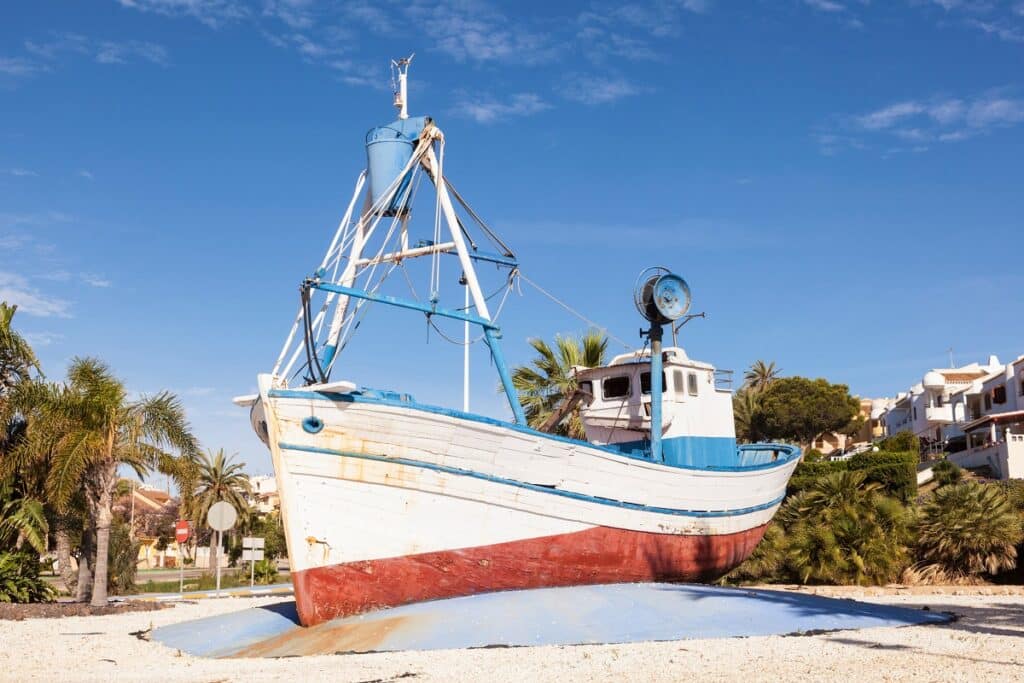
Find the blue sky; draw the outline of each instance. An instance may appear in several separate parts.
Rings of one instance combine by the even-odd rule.
[[[123,0],[6,3],[0,14],[0,297],[20,304],[18,319],[54,379],[75,354],[104,357],[134,392],[177,391],[204,445],[238,452],[254,472],[269,472],[269,457],[229,397],[254,391],[256,373],[270,370],[297,304],[297,284],[317,265],[363,165],[365,130],[392,120],[388,60],[412,52],[411,113],[433,115],[448,138],[445,170],[480,213],[517,251],[525,274],[630,342],[641,324],[629,297],[638,270],[659,263],[685,275],[708,318],[685,327],[684,344],[692,356],[738,371],[757,358],[775,360],[786,373],[828,377],[865,396],[894,394],[954,353],[958,362],[1024,354],[1024,273],[1020,265],[1024,208],[1024,0],[784,0],[740,2],[689,0],[643,3],[338,2],[202,0]],[[461,397],[460,350],[426,332],[421,318],[376,313],[334,375],[412,392],[420,400],[457,406]],[[526,287],[501,315],[510,361],[528,359],[527,337],[579,332],[586,327]],[[474,352],[473,408],[495,416],[507,415],[482,347]],[[431,236],[432,211],[414,221],[413,237]]]

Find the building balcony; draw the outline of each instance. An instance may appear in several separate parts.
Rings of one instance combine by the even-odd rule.
[[[925,419],[930,423],[948,424],[953,423],[953,414],[952,405],[946,405],[939,407],[925,407]]]

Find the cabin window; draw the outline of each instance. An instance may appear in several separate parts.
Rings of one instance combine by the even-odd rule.
[[[651,372],[645,372],[640,374],[641,392],[643,394],[651,394]],[[667,391],[668,386],[664,372],[662,374],[662,387],[663,391]]]
[[[698,393],[698,380],[696,372],[689,372],[687,378],[687,387],[689,395],[696,396]]]
[[[578,386],[578,390],[584,395],[593,396],[593,388],[592,381],[588,380],[580,382]]]
[[[604,399],[611,399],[625,397],[630,394],[630,379],[628,375],[605,378],[602,383]]]
[[[684,387],[684,373],[680,370],[676,370],[673,374],[674,390],[678,395],[682,396],[685,390]],[[1022,383],[1024,383],[1024,377],[1022,377]]]
[[[1005,395],[1007,394],[1005,385],[1001,386],[998,386],[993,389],[993,399],[994,403],[998,404],[1002,404],[1006,403],[1007,396]]]

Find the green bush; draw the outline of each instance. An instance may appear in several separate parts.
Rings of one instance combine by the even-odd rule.
[[[896,499],[885,495],[879,483],[867,481],[865,471],[839,471],[816,479],[812,485],[787,500],[768,529],[764,539],[748,560],[727,576],[724,581],[750,580],[870,585],[887,583],[898,577],[910,561],[907,545],[910,541],[912,517],[908,509]]]
[[[803,462],[815,462],[822,461],[825,455],[819,450],[815,448],[807,448],[803,453]]]
[[[924,568],[931,567],[945,577],[976,577],[983,574],[993,575],[1015,568],[1017,559],[1016,546],[1024,540],[1021,518],[1002,487],[970,482],[939,488],[922,508],[919,529],[918,549]]]
[[[257,584],[271,584],[276,582],[279,577],[275,560],[265,559],[256,562],[254,569],[254,579]]]
[[[848,462],[850,470],[865,471],[868,482],[878,482],[886,494],[896,497],[905,503],[913,501],[917,495],[917,468],[919,457],[916,452],[894,452],[878,451],[855,454]]]
[[[920,454],[920,439],[908,430],[903,430],[892,436],[882,440],[879,444],[881,451],[898,452],[911,452],[915,454]]]
[[[0,553],[0,603],[29,603],[52,602],[56,595],[56,590],[40,577],[40,565],[38,556],[30,552],[12,552],[10,553]]]
[[[963,470],[954,463],[947,460],[941,460],[932,466],[933,477],[938,487],[950,485],[958,483],[963,479]]]
[[[849,461],[809,461],[803,460],[797,467],[789,482],[786,495],[791,496],[813,486],[819,478],[835,473],[847,471],[849,467]]]

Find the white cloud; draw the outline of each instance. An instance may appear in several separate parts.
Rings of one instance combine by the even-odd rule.
[[[243,3],[232,0],[118,0],[119,4],[127,8],[169,16],[189,16],[198,20],[211,28],[218,28],[228,23],[242,19],[250,15],[250,11]]]
[[[818,10],[828,12],[840,12],[845,11],[846,7],[839,3],[832,0],[804,0],[804,3],[809,6]]]
[[[942,142],[959,142],[1003,128],[1024,123],[1024,98],[1008,95],[1006,89],[990,91],[972,98],[938,97],[927,100],[904,100],[868,113],[848,118],[844,131],[826,131],[816,137],[823,153],[832,154],[843,148],[864,148],[870,136],[891,136],[917,145],[909,150],[902,148],[890,148],[890,152],[909,151],[920,152],[929,149],[925,143]]]
[[[5,171],[10,175],[17,177],[36,177],[40,174],[32,170],[21,168],[12,168]]]
[[[0,57],[0,73],[12,77],[25,77],[33,75],[40,72],[48,70],[46,66],[31,60],[20,57],[8,58],[4,57]]]
[[[26,332],[24,336],[31,346],[38,347],[49,346],[64,339],[64,335],[48,332]]]
[[[88,170],[84,169],[77,171],[76,175],[85,179],[90,180],[94,180],[94,175]]]
[[[561,51],[549,33],[537,31],[504,15],[495,9],[481,2],[464,2],[460,0],[444,0],[435,3],[420,0],[409,5],[405,11],[407,18],[421,27],[434,42],[435,48],[459,62],[486,62],[520,64],[536,64],[550,61]]]
[[[168,64],[168,51],[162,46],[151,42],[139,41],[113,42],[105,41],[98,44],[95,54],[95,61],[102,64],[123,64],[128,62],[130,58],[137,57],[155,64],[164,66]]]
[[[1002,40],[1007,42],[1024,43],[1024,30],[1014,27],[992,22],[987,22],[973,19],[966,22],[970,25],[988,34],[996,36]]]
[[[563,94],[567,99],[590,105],[604,104],[613,102],[626,97],[638,94],[646,90],[623,78],[612,78],[579,76],[572,79],[566,87]]]
[[[109,280],[97,275],[88,273],[83,273],[80,277],[83,282],[93,287],[102,288],[109,288],[113,283]]]
[[[0,59],[0,71],[13,75],[24,76],[52,70],[62,56],[69,55],[92,58],[98,64],[123,64],[135,59],[139,59],[161,65],[168,64],[168,51],[162,46],[151,42],[134,40],[122,41],[97,41],[80,34],[65,32],[53,32],[46,41],[25,40],[23,45],[25,50],[31,57],[20,57],[12,59]]]
[[[899,121],[906,118],[917,114],[923,111],[923,107],[915,102],[900,102],[862,116],[857,119],[862,127],[871,130],[877,130],[891,127]]]
[[[519,93],[512,96],[505,101],[489,98],[473,101],[463,96],[456,106],[455,113],[466,116],[480,123],[492,123],[499,120],[519,116],[525,116],[534,114],[550,108],[536,93]]]
[[[0,300],[17,305],[20,311],[28,315],[40,317],[70,317],[68,302],[43,294],[29,284],[27,279],[15,273],[0,271]]]
[[[973,102],[967,112],[966,117],[968,125],[974,128],[987,128],[1011,125],[1024,121],[1024,99],[1015,99],[1003,97],[990,97]]]

